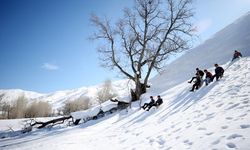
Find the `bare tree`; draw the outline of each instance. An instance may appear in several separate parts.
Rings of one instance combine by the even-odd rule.
[[[64,106],[63,105],[62,111],[64,115],[68,115],[72,112],[83,110],[85,110],[89,108],[89,106],[90,98],[86,96],[80,96],[80,97],[76,99],[71,101],[67,101]]]
[[[97,99],[100,104],[116,96],[117,96],[117,95],[113,88],[112,89],[112,84],[111,79],[110,81],[109,79],[104,82],[104,83],[97,92]]]
[[[3,108],[4,104],[3,99],[4,94],[1,94],[0,97],[0,111],[1,115],[0,113],[0,119],[4,118],[3,117],[4,111],[3,113]]]
[[[31,118],[32,117],[47,117],[51,115],[52,115],[52,107],[48,102],[38,101],[34,101],[26,108],[25,113],[25,117]]]
[[[8,108],[8,118],[24,118],[25,116],[25,111],[28,103],[27,98],[23,95],[19,96],[16,100],[14,100],[10,106],[10,108]]]
[[[145,94],[148,81],[153,68],[158,71],[163,67],[165,60],[167,60],[170,54],[180,52],[189,48],[189,40],[193,33],[191,18],[192,18],[193,12],[191,8],[192,0],[135,0],[135,6],[131,9],[128,8],[124,9],[124,17],[114,24],[106,18],[102,19],[94,15],[91,16],[91,21],[98,30],[93,35],[91,39],[96,40],[98,39],[105,43],[102,47],[98,49],[103,67],[105,67],[118,69],[125,77],[134,81],[136,86],[135,91],[132,92],[132,99],[137,101],[144,92]]]

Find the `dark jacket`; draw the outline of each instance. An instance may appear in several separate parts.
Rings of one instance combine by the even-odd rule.
[[[221,67],[219,66],[215,68],[215,74],[223,74],[224,73],[224,69]]]
[[[204,74],[204,72],[202,70],[198,70],[197,72],[202,78]]]
[[[156,102],[157,107],[158,106],[162,104],[163,102],[162,98],[158,98]]]
[[[155,102],[154,98],[153,100],[152,98],[151,101],[150,100],[149,105],[153,105]]]
[[[237,58],[242,57],[242,54],[239,52],[235,52],[234,54],[234,58]]]

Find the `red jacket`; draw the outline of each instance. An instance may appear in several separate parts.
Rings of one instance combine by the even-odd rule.
[[[211,72],[207,72],[206,74],[206,78],[212,78],[212,76],[213,76]]]

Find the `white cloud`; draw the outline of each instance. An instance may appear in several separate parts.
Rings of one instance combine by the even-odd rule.
[[[195,25],[196,29],[196,31],[200,34],[206,31],[212,24],[212,20],[210,19],[206,19],[198,21]]]
[[[49,63],[43,63],[42,68],[48,70],[58,70],[59,68],[57,65]]]

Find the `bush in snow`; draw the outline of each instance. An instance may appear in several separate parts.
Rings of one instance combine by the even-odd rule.
[[[52,106],[47,102],[39,101],[35,101],[31,103],[27,108],[25,112],[25,117],[31,118],[34,117],[47,117],[51,115],[52,113]]]
[[[76,99],[71,101],[67,101],[64,106],[63,105],[62,111],[64,115],[68,115],[72,112],[78,111],[81,110],[85,110],[89,108],[89,101],[90,101],[89,97],[83,96],[80,97]]]
[[[10,103],[6,102],[5,107],[6,105],[6,109],[7,117],[8,119],[23,118],[24,118],[25,114],[26,106],[27,108],[28,100],[23,96],[25,95],[22,95],[20,96],[15,100]]]
[[[30,104],[28,104],[28,102],[27,97],[26,99],[24,95],[20,95],[16,100],[9,102],[4,102],[0,103],[0,108],[1,116],[0,118],[7,119],[23,118],[32,117],[45,117],[50,116],[52,112],[52,108],[50,104],[48,102],[36,101],[35,101]]]
[[[100,104],[112,98],[117,96],[116,92],[114,91],[112,87],[112,83],[111,80],[106,80],[99,90],[97,92],[97,99]]]

